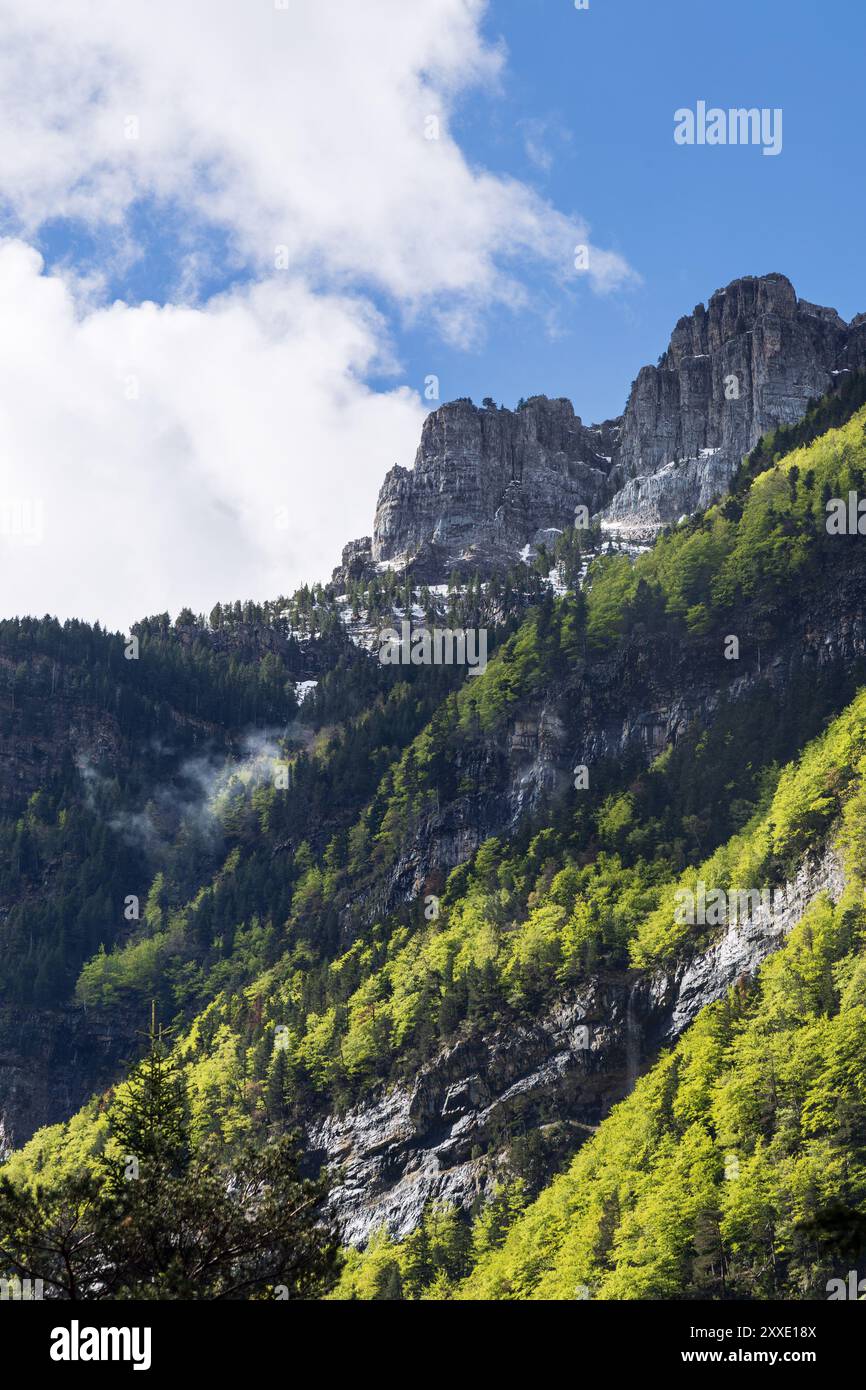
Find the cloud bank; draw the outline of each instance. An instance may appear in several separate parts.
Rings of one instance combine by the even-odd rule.
[[[522,270],[544,264],[554,278],[572,275],[574,245],[590,241],[587,226],[559,212],[520,181],[473,167],[450,132],[456,103],[472,87],[494,90],[503,80],[504,54],[483,39],[481,0],[382,0],[359,6],[336,0],[183,0],[124,7],[113,0],[65,0],[61,7],[0,0],[0,188],[8,238],[0,247],[0,570],[4,611],[73,614],[122,627],[144,612],[210,607],[217,597],[268,597],[329,573],[343,541],[368,529],[379,481],[393,461],[411,462],[425,408],[414,388],[371,386],[399,375],[392,342],[396,327],[422,318],[453,343],[477,342],[486,312],[496,305],[527,306]],[[98,281],[47,273],[29,243],[60,217],[114,235],[119,265],[136,263],[135,210],[145,204],[182,211],[187,230],[176,250],[178,294],[175,304],[100,304]],[[198,232],[215,227],[247,283],[198,304],[194,288],[216,243]],[[621,257],[592,246],[588,273],[594,289],[608,292],[633,276]]]

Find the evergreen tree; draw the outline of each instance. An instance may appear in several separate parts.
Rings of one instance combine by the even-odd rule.
[[[127,1080],[124,1094],[117,1107],[112,1123],[113,1135],[122,1154],[124,1164],[146,1182],[158,1182],[167,1177],[175,1177],[184,1172],[189,1162],[188,1118],[183,1083],[156,1023],[156,1007],[152,1012],[149,1054]]]
[[[212,1299],[310,1298],[322,1295],[337,1270],[334,1232],[318,1217],[325,1185],[298,1177],[295,1135],[261,1147],[245,1144],[227,1160],[215,1141],[192,1147],[181,1086],[159,1037],[152,1028],[149,1053],[111,1117],[112,1141],[97,1168],[51,1184],[18,1185],[0,1174],[0,1264],[22,1278],[41,1279],[49,1297],[64,1299]]]

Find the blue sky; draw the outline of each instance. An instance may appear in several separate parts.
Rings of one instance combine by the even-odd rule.
[[[866,6],[858,0],[663,0],[591,0],[589,11],[576,12],[569,0],[494,0],[485,29],[508,44],[508,69],[501,99],[475,95],[462,112],[458,136],[471,158],[529,181],[563,210],[580,209],[600,243],[622,252],[642,277],[642,287],[601,299],[585,288],[559,305],[565,336],[552,340],[533,316],[501,316],[483,354],[450,354],[442,373],[444,394],[491,395],[508,405],[535,392],[569,396],[586,419],[619,414],[630,382],[642,364],[657,360],[678,317],[737,276],[778,271],[789,276],[801,297],[836,307],[846,319],[866,309],[863,251],[866,231],[866,95],[863,66],[866,49]],[[754,147],[680,148],[673,143],[673,112],[702,99],[716,106],[782,107],[784,143],[781,155],[767,158]],[[545,174],[527,155],[524,140],[538,125],[552,164]],[[430,340],[415,334],[406,347],[416,375],[437,351]]]
[[[492,0],[483,25],[484,35],[507,48],[507,64],[495,89],[471,92],[456,108],[451,130],[470,162],[529,184],[561,210],[583,215],[601,244],[622,254],[643,279],[640,285],[602,297],[580,284],[551,284],[546,268],[523,267],[532,303],[522,312],[494,307],[486,317],[486,333],[467,350],[454,350],[423,315],[414,326],[398,313],[393,319],[400,378],[418,390],[429,372],[440,377],[441,398],[490,395],[507,405],[536,392],[570,397],[586,420],[618,414],[637,369],[661,353],[676,319],[736,276],[777,270],[790,276],[800,296],[835,306],[846,319],[866,308],[862,255],[865,221],[863,53],[866,49],[866,7],[857,0],[698,3],[694,0],[591,0],[589,11],[576,11],[570,0]],[[208,247],[209,270],[195,285],[201,299],[250,277],[250,269],[233,260],[225,233],[175,206],[145,199],[132,210],[131,225],[144,254],[135,264],[110,276],[111,292],[129,301],[170,301],[177,290],[179,249]],[[781,107],[784,114],[784,150],[774,159],[751,147],[683,148],[673,144],[673,110],[700,100],[716,106]],[[113,235],[90,236],[80,225],[62,219],[41,228],[37,243],[49,260],[92,270],[104,263]],[[394,305],[374,295],[387,313]]]
[[[394,461],[411,465],[425,412],[424,379],[437,375],[441,399],[490,396],[509,406],[534,393],[569,396],[586,422],[619,414],[636,371],[663,351],[676,320],[736,276],[782,271],[802,297],[833,306],[847,319],[866,307],[862,257],[864,218],[862,54],[866,51],[866,6],[854,0],[719,0],[591,0],[587,11],[566,0],[295,0],[282,11],[269,0],[152,0],[146,8],[92,0],[38,8],[29,0],[2,0],[0,7],[0,122],[16,136],[0,145],[0,501],[9,516],[40,515],[39,536],[0,531],[0,582],[10,611],[57,612],[124,625],[145,611],[209,610],[216,598],[266,598],[329,574],[344,541],[369,531],[381,478]],[[696,106],[782,109],[783,150],[770,158],[757,146],[676,145],[674,112]],[[574,271],[574,245],[591,243],[591,273]],[[431,112],[442,118],[439,140],[424,138]]]

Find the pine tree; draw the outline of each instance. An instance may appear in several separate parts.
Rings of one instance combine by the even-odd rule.
[[[244,1145],[227,1161],[221,1144],[213,1140],[194,1148],[190,1141],[182,1083],[153,1020],[149,1055],[138,1069],[127,1094],[110,1117],[112,1138],[125,1149],[122,1179],[110,1156],[98,1167],[44,1186],[17,1185],[0,1174],[0,1265],[22,1278],[41,1279],[53,1297],[64,1299],[245,1299],[317,1297],[327,1289],[336,1272],[337,1247],[334,1230],[320,1216],[325,1183],[301,1179],[297,1170],[297,1136],[291,1134],[265,1146]]]
[[[166,1047],[161,1028],[157,1031],[156,1008],[153,1004],[148,1055],[130,1077],[113,1122],[113,1134],[124,1156],[125,1166],[134,1168],[144,1180],[149,1181],[168,1176],[177,1176],[185,1170],[189,1161],[188,1124],[184,1091],[176,1066]]]

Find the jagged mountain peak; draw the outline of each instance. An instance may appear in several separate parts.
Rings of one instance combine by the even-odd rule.
[[[789,278],[776,272],[736,278],[679,319],[657,364],[642,367],[632,385],[622,417],[586,426],[569,399],[535,395],[512,409],[460,398],[441,405],[426,417],[413,468],[397,465],[387,473],[378,500],[372,536],[348,544],[335,577],[338,581],[380,568],[410,569],[415,577],[433,583],[444,582],[453,571],[486,573],[507,567],[574,523],[575,507],[585,505],[611,537],[647,542],[665,525],[702,508],[726,491],[739,462],[763,434],[800,419],[811,400],[824,394],[842,373],[866,365],[866,315],[846,323],[836,310],[799,299]]]
[[[513,410],[491,404],[479,406],[465,398],[445,403],[427,416],[412,470],[397,465],[387,472],[379,497],[372,538],[350,543],[343,552],[343,577],[377,566],[412,567],[413,574],[434,583],[444,581],[453,570],[486,572],[514,564],[523,548],[572,523],[576,506],[582,503],[594,511],[604,503],[616,435],[615,422],[586,428],[568,399],[533,396]]]

